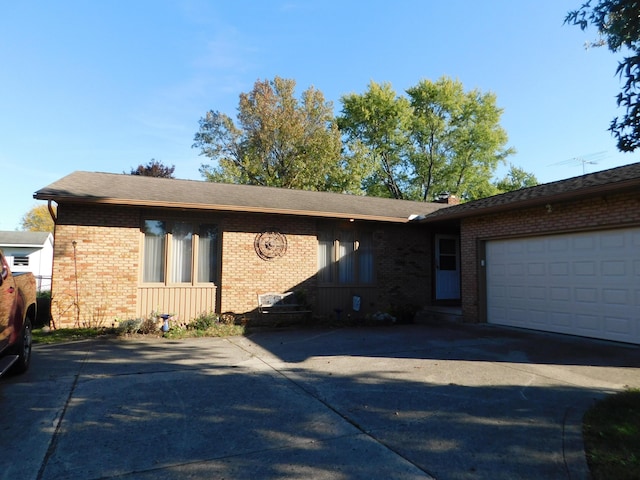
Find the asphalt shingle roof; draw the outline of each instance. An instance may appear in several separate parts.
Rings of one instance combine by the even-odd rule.
[[[433,221],[449,220],[518,208],[583,197],[600,193],[633,189],[640,192],[640,162],[628,165],[549,183],[543,184],[469,202],[443,209],[424,215],[420,220],[428,222]]]
[[[45,232],[17,231],[0,231],[0,246],[42,246],[45,242],[50,234],[51,233]]]
[[[244,212],[271,213],[333,218],[347,218],[396,222],[408,222],[413,216],[424,222],[449,220],[587,196],[599,193],[629,189],[640,189],[640,162],[629,165],[544,184],[453,206],[437,203],[418,202],[324,192],[306,191],[268,187],[214,183],[202,181],[170,179],[121,174],[76,171],[34,193],[36,199],[63,202],[99,203],[134,206],[149,206],[173,208]]]
[[[396,222],[408,222],[410,216],[427,214],[447,206],[443,204],[418,202],[322,192],[296,190],[267,187],[216,183],[201,181],[170,179],[122,174],[76,171],[37,191],[33,197],[40,200],[53,200],[59,203],[68,202],[96,203],[226,211],[272,213],[334,218],[348,218]]]

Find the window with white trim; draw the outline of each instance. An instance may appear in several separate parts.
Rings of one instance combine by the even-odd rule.
[[[143,229],[144,236],[143,255],[143,268],[142,279],[144,283],[185,284],[208,283],[216,283],[218,268],[218,228],[215,224],[184,221],[150,220],[144,220]]]
[[[318,280],[320,284],[373,284],[374,277],[373,234],[368,231],[344,230],[337,230],[333,231],[323,231],[318,236]]]

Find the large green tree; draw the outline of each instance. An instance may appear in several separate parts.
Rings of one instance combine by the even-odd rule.
[[[617,140],[617,146],[620,151],[633,151],[640,146],[640,106],[638,101],[640,93],[640,1],[634,0],[601,0],[594,2],[588,0],[579,9],[569,12],[565,18],[565,23],[579,26],[583,31],[590,25],[596,27],[600,38],[592,44],[596,46],[606,46],[613,52],[623,52],[625,55],[618,65],[617,74],[625,80],[622,90],[617,97],[618,106],[624,108],[625,112],[623,116],[614,118],[611,122],[609,129]]]
[[[341,135],[334,121],[332,104],[324,99],[322,92],[311,87],[304,91],[299,100],[295,97],[295,81],[276,77],[271,81],[257,81],[252,91],[240,95],[237,119],[237,125],[229,116],[217,111],[209,111],[200,121],[200,129],[195,136],[194,147],[200,148],[201,154],[209,158],[213,163],[201,165],[200,173],[209,181],[248,184],[298,189],[348,192],[357,191],[359,187],[359,172],[341,156]]]
[[[513,191],[538,185],[538,179],[531,173],[529,173],[518,167],[512,164],[511,164],[508,172],[503,178],[497,181],[495,185],[499,192],[502,193]]]
[[[407,90],[413,110],[413,122],[410,134],[413,149],[409,159],[415,173],[415,182],[422,200],[427,200],[445,191],[467,200],[485,197],[497,192],[491,180],[496,169],[514,150],[506,147],[508,139],[506,132],[499,124],[502,110],[497,107],[495,94],[473,90],[466,92],[461,82],[444,77],[435,82],[423,80],[418,85]]]
[[[410,188],[409,167],[407,160],[408,139],[407,134],[411,117],[408,99],[398,97],[389,83],[378,84],[372,81],[364,94],[350,94],[342,97],[342,115],[337,119],[339,127],[345,136],[345,155],[358,159],[358,164],[368,165],[368,174],[363,180],[363,189],[370,195],[402,199],[406,197]]]
[[[507,134],[499,123],[502,110],[497,107],[495,95],[474,90],[466,92],[460,82],[444,77],[435,82],[425,80],[407,90],[408,98],[397,95],[389,84],[370,83],[368,90],[363,94],[350,94],[342,98],[343,108],[338,123],[349,145],[359,147],[354,150],[367,157],[373,165],[372,172],[362,184],[367,194],[426,201],[430,201],[442,193],[454,194],[465,200],[484,197],[499,192],[491,180],[498,165],[514,151],[507,147]]]

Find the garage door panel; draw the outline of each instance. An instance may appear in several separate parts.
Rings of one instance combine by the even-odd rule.
[[[609,260],[601,262],[601,271],[603,276],[608,277],[630,277],[632,269],[628,267],[629,261],[619,260]],[[615,281],[617,279],[613,278],[611,280]]]
[[[550,274],[553,276],[561,276],[565,277],[569,275],[570,269],[569,262],[551,262],[548,266]]]
[[[607,332],[611,335],[611,339],[614,340],[626,341],[625,339],[634,334],[635,326],[628,318],[605,317],[603,327],[605,332]]]
[[[625,289],[610,289],[606,288],[602,290],[602,301],[605,305],[609,306],[626,305],[630,304],[629,291]]]
[[[565,329],[569,329],[571,326],[573,321],[572,314],[568,313],[558,312],[551,312],[550,317],[550,324],[556,327]]]
[[[596,274],[597,270],[596,263],[595,261],[576,261],[572,263],[572,271],[575,276],[585,276],[592,277]]]
[[[496,263],[493,268],[489,275],[499,278],[504,276],[506,272],[505,270],[505,266],[504,264]]]
[[[526,298],[527,290],[525,286],[520,286],[516,285],[508,288],[508,298],[512,301],[517,301],[521,299]]]
[[[594,337],[640,344],[640,228],[590,232],[486,242],[487,315],[490,323],[500,324]]]
[[[582,250],[592,251],[595,247],[596,243],[596,239],[594,237],[586,236],[579,236],[572,239],[572,245],[573,251],[578,252]]]
[[[511,255],[516,254],[514,255],[519,255],[523,254],[526,250],[526,246],[527,245],[523,244],[509,243],[511,244],[507,244],[506,253]]]
[[[547,271],[546,266],[544,263],[540,262],[534,262],[536,263],[531,263],[527,265],[527,275],[530,276],[545,276]]]
[[[550,287],[550,298],[552,301],[567,302],[571,300],[571,289],[567,287]]]
[[[575,317],[575,326],[577,330],[586,336],[597,336],[601,330],[600,320],[599,317],[592,315],[585,315],[577,314]]]
[[[576,302],[581,303],[597,303],[598,299],[598,288],[575,288],[574,290],[576,297]]]
[[[539,310],[529,310],[529,321],[534,325],[541,327],[541,328],[545,326],[549,323],[549,319],[547,313],[547,312]]]
[[[547,288],[540,286],[533,286],[528,289],[528,298],[533,301],[540,301],[547,302]]]
[[[547,246],[548,247],[544,250],[548,252],[562,253],[570,251],[570,244],[568,238],[550,238],[546,240]]]
[[[507,270],[510,277],[524,277],[525,275],[525,267],[523,264],[519,263],[512,263],[508,265],[507,266]]]
[[[602,250],[605,251],[611,249],[615,249],[624,248],[627,241],[631,241],[631,238],[627,238],[624,233],[616,232],[611,232],[609,233],[605,233],[600,236],[600,245]]]
[[[527,247],[527,252],[531,254],[544,254],[545,250],[545,244],[543,240],[539,240],[537,241],[533,239],[532,240],[532,241],[527,244],[526,249]]]
[[[529,323],[534,322],[535,318],[531,310],[515,307],[508,310],[509,317],[513,319],[513,317],[522,319],[522,323]]]

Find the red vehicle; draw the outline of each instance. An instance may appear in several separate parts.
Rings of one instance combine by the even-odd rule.
[[[12,274],[7,261],[0,250],[0,376],[10,370],[16,373],[21,373],[27,370],[31,361],[32,338],[32,322],[36,317],[36,283],[33,274],[29,273]]]

